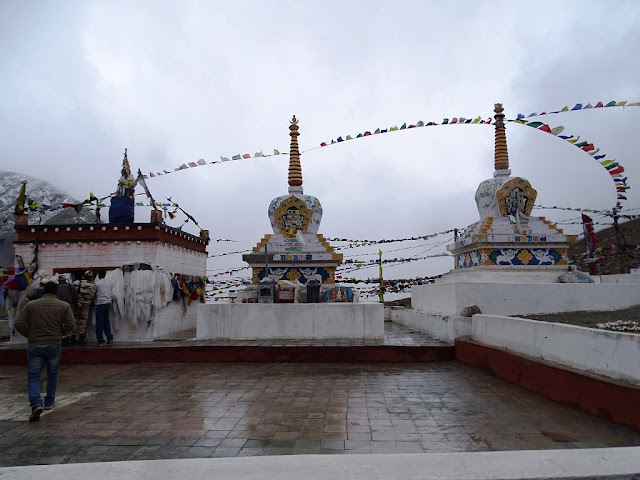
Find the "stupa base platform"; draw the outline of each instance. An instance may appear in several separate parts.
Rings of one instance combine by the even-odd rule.
[[[203,304],[199,305],[196,340],[215,340],[219,339],[240,340],[276,339],[384,339],[384,310],[382,304],[364,303],[316,303],[294,304],[224,304]]]
[[[113,345],[98,347],[95,343],[80,347],[63,348],[61,364],[118,364],[163,363],[270,362],[295,363],[408,363],[454,360],[454,347],[425,334],[392,322],[384,322],[384,337],[380,339],[348,339],[268,340],[224,340],[210,341],[190,340],[156,341],[145,343],[122,343],[117,340]],[[0,346],[0,365],[26,365],[26,345],[17,346],[7,343]]]

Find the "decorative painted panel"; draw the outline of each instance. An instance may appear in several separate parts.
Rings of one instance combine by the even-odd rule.
[[[304,201],[292,195],[282,201],[279,206],[275,208],[275,219],[278,229],[285,237],[294,238],[298,230],[305,234],[309,225],[313,212]]]
[[[519,177],[515,177],[504,183],[496,193],[496,196],[501,216],[525,217],[530,216],[537,196],[537,191],[533,188],[528,180]]]
[[[295,194],[275,198],[271,203],[268,210],[271,225],[275,233],[280,233],[285,236],[291,238],[295,237],[297,231],[299,230],[303,233],[316,233],[322,217],[322,207],[318,199],[315,197],[307,195]]]
[[[500,249],[480,249],[467,252],[456,255],[455,260],[455,269],[461,269],[482,266],[546,266],[567,265],[566,255],[568,250],[557,248],[502,248]]]
[[[480,252],[476,250],[471,251],[463,253],[456,256],[456,263],[455,268],[466,268],[475,267],[480,265],[482,261],[482,257]]]
[[[267,277],[275,281],[281,280],[298,281],[302,284],[306,284],[309,280],[316,280],[324,284],[331,283],[335,283],[334,278],[334,268],[316,267],[293,267],[273,268],[269,267],[269,272]],[[265,278],[265,268],[254,268],[254,280],[261,281]]]

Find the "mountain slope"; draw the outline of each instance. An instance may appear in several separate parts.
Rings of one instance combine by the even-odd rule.
[[[23,179],[28,182],[26,188],[27,197],[42,203],[55,207],[63,203],[77,203],[78,201],[59,189],[47,182],[37,178],[18,173],[6,171],[0,171],[0,267],[14,266],[14,253],[13,242],[16,238],[14,230],[14,207]],[[84,210],[79,214],[71,207],[52,211],[48,211],[41,215],[37,212],[29,212],[29,223],[34,224],[67,224],[90,223],[95,222],[95,216],[90,210]]]

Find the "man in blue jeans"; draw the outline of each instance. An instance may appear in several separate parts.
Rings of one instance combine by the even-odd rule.
[[[75,326],[75,320],[69,304],[57,298],[57,284],[53,282],[46,282],[44,286],[42,298],[28,302],[21,312],[14,326],[16,330],[28,339],[27,357],[28,363],[28,390],[29,400],[32,411],[28,421],[38,421],[44,409],[50,409],[54,406],[57,383],[58,370],[62,349],[62,338],[72,331]],[[43,406],[40,388],[40,380],[42,371],[45,363],[47,367],[47,380],[46,395]]]
[[[96,335],[98,347],[105,345],[105,334],[106,336],[106,345],[113,344],[113,336],[109,317],[112,299],[111,290],[111,283],[106,277],[106,271],[100,270],[95,284],[97,288],[95,301],[96,307]]]

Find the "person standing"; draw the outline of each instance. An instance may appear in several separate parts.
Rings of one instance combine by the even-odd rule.
[[[112,299],[111,290],[111,282],[105,278],[106,274],[104,270],[99,270],[95,284],[97,288],[96,299],[96,336],[98,345],[105,345],[105,341],[104,337],[106,334],[106,344],[113,344],[113,336],[109,317]]]
[[[77,307],[78,295],[76,289],[71,285],[67,281],[66,277],[63,275],[58,275],[58,285],[57,298],[69,304],[74,312]],[[63,347],[72,345],[75,337],[68,336],[62,339]]]
[[[93,271],[87,270],[81,279],[75,281],[74,286],[78,293],[78,301],[76,313],[76,330],[73,334],[78,336],[77,342],[79,345],[83,345],[87,344],[86,333],[91,307],[94,301],[96,291],[96,287],[93,281]]]
[[[51,409],[55,404],[55,397],[57,386],[58,369],[62,350],[61,339],[74,329],[75,321],[71,307],[65,302],[57,299],[57,284],[51,281],[44,284],[42,298],[28,302],[19,315],[14,328],[28,339],[27,355],[28,369],[28,391],[29,401],[32,411],[28,421],[37,421],[44,410]],[[47,377],[46,394],[43,405],[40,387],[40,380],[43,368],[46,363],[47,369]]]

